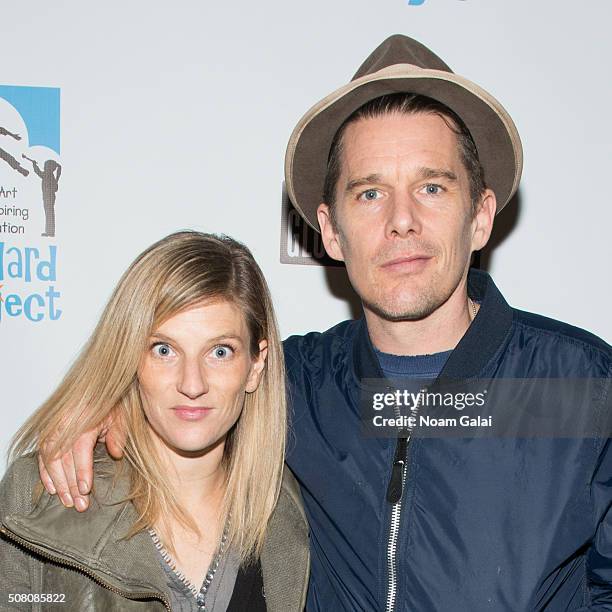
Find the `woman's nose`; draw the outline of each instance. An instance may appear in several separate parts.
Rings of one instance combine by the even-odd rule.
[[[208,392],[208,383],[205,371],[199,360],[189,360],[184,363],[179,381],[178,388],[179,392],[191,399],[195,399]]]

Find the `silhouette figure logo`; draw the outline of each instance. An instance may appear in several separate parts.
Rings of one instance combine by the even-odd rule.
[[[9,86],[0,85],[0,241],[5,233],[14,236],[31,234],[37,231],[40,236],[53,239],[56,234],[56,205],[62,171],[60,160],[60,92],[58,88]],[[37,202],[33,201],[33,193],[37,193]],[[40,225],[36,228],[31,225],[35,222]]]
[[[34,171],[42,180],[42,195],[46,221],[45,226],[45,231],[41,236],[51,237],[55,237],[55,214],[54,209],[59,180],[61,173],[61,167],[59,163],[53,160],[45,160],[42,172],[38,165],[37,161],[28,157],[24,153],[21,157],[32,163]]]

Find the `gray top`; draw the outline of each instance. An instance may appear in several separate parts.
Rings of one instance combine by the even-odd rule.
[[[164,559],[160,550],[155,548],[158,557],[167,579],[167,592],[173,612],[226,612],[230,602],[234,588],[239,567],[239,557],[231,549],[221,556],[219,564],[207,593],[205,607],[198,606],[196,595],[190,587],[190,583],[182,580]]]

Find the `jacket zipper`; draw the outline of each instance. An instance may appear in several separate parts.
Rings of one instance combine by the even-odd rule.
[[[391,478],[387,492],[387,501],[392,504],[389,537],[387,547],[387,560],[388,582],[386,599],[385,612],[394,612],[397,589],[397,545],[401,515],[403,491],[405,484],[407,472],[407,448],[410,437],[398,439],[392,470]]]
[[[397,592],[397,544],[401,519],[402,501],[408,470],[407,453],[412,431],[411,427],[400,430],[396,447],[390,480],[387,491],[387,501],[392,505],[389,534],[387,546],[387,568],[388,576],[385,612],[394,612]],[[419,407],[418,400],[410,409],[412,416],[417,416]],[[396,416],[400,417],[400,409],[396,406]],[[424,393],[426,388],[422,389]]]
[[[64,558],[48,554],[45,550],[40,547],[34,545],[8,530],[5,526],[0,526],[0,533],[20,546],[55,563],[76,569],[89,577],[95,582],[108,590],[125,598],[135,600],[157,598],[165,607],[168,612],[172,612],[169,601],[162,593],[144,592],[131,593],[118,589],[106,582],[84,565],[75,562],[69,561]]]

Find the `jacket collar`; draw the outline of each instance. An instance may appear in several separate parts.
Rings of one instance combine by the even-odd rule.
[[[481,304],[479,312],[456,347],[452,352],[443,369],[439,378],[466,379],[479,376],[503,344],[509,333],[513,317],[513,312],[489,275],[482,270],[470,269],[468,276],[468,296]],[[384,378],[369,335],[364,316],[359,322],[353,353],[354,370],[358,380]]]
[[[106,587],[127,597],[136,599],[153,598],[160,599],[169,608],[165,592],[167,588],[166,578],[148,533],[140,532],[128,539],[124,538],[137,520],[137,514],[132,504],[125,501],[130,486],[127,477],[111,478],[115,463],[108,459],[102,446],[98,445],[96,456],[106,458],[96,462],[93,493],[89,510],[81,513],[63,506],[55,496],[50,496],[45,492],[32,512],[25,514],[12,514],[3,518],[3,527],[9,539],[49,560],[78,569]],[[289,470],[285,468],[278,502],[269,524],[261,558],[268,610],[273,611],[303,609],[309,572],[308,526],[302,505],[299,487]],[[32,478],[37,480],[37,467],[32,463],[31,469],[36,471]]]
[[[32,512],[28,514],[12,514],[2,519],[9,538],[47,559],[79,569],[108,588],[131,598],[140,599],[148,596],[160,599],[168,606],[165,595],[166,579],[147,532],[141,532],[128,539],[125,538],[138,516],[132,504],[124,501],[127,493],[127,478],[100,477],[97,468],[90,509],[82,513],[64,507],[55,496],[50,496],[45,492]]]

